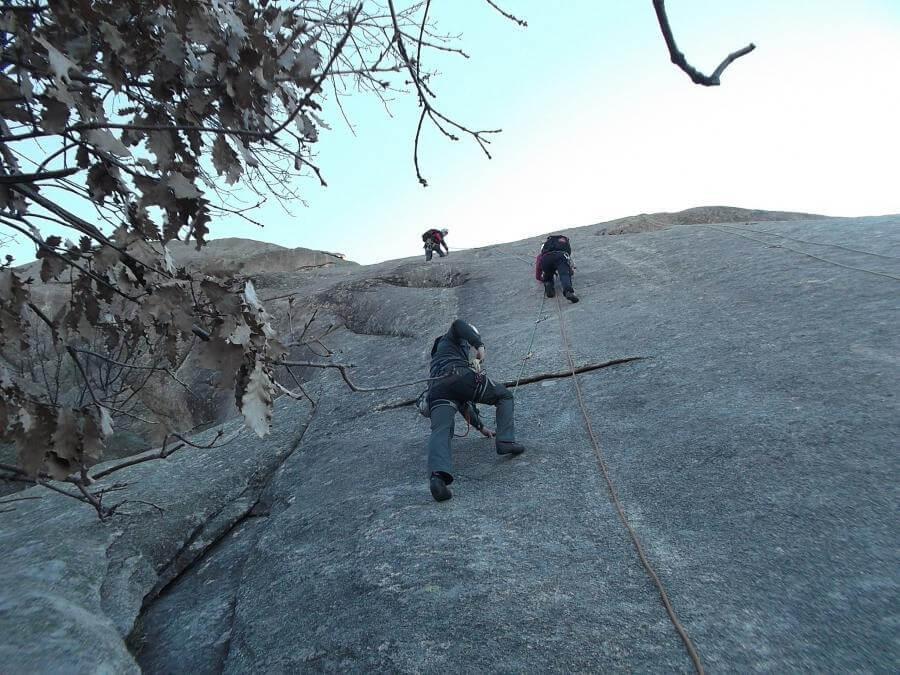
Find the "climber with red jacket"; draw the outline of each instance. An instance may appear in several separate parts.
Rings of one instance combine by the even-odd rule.
[[[426,261],[431,261],[433,252],[436,251],[440,257],[444,257],[449,251],[445,239],[448,233],[448,229],[430,229],[421,235],[424,243]],[[444,251],[440,250],[442,246]]]
[[[572,284],[574,269],[571,259],[571,249],[570,240],[565,235],[550,235],[545,241],[536,259],[535,274],[537,280],[543,282],[546,298],[553,298],[555,294],[555,276],[559,275],[564,297],[574,304],[580,300],[575,294]]]
[[[485,348],[477,328],[458,318],[452,324],[447,333],[435,340],[431,350],[430,378],[434,378],[427,393],[427,401],[431,423],[431,433],[428,445],[428,468],[430,472],[430,491],[436,502],[451,499],[452,494],[448,486],[454,479],[452,473],[451,442],[454,432],[455,413],[460,412],[468,422],[488,438],[495,437],[495,451],[501,455],[520,455],[526,448],[515,441],[514,422],[514,395],[502,384],[494,382],[478,369],[485,358]],[[477,411],[476,402],[496,406],[497,434],[484,426]]]

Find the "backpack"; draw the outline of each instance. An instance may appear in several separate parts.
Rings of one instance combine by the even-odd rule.
[[[561,235],[550,235],[541,247],[541,253],[546,253],[554,251],[560,251],[571,255],[571,247],[568,237]]]
[[[422,234],[422,241],[426,243],[430,240],[435,239],[439,242],[441,237],[440,235],[440,231],[436,229],[431,229]]]

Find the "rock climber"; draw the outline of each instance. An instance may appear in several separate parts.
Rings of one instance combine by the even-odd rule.
[[[427,397],[431,423],[431,433],[428,445],[428,468],[430,472],[430,491],[436,501],[443,501],[453,497],[448,485],[453,482],[451,448],[456,413],[460,412],[468,422],[488,438],[494,437],[496,452],[501,455],[520,455],[526,448],[515,441],[514,426],[514,396],[503,384],[495,383],[479,370],[485,359],[485,348],[478,330],[466,321],[457,318],[452,324],[448,332],[435,340],[431,352],[430,378],[440,378],[431,383]],[[484,426],[476,407],[476,402],[496,406],[497,434]]]
[[[430,229],[422,235],[424,244],[426,261],[431,261],[433,252],[436,251],[440,257],[444,257],[449,251],[445,239],[448,233],[447,229]],[[443,252],[440,248],[443,247]]]
[[[545,241],[536,259],[535,274],[537,280],[543,282],[546,298],[553,298],[555,294],[555,276],[558,275],[563,289],[563,296],[574,304],[580,300],[576,295],[572,285],[572,278],[574,271],[574,266],[571,260],[571,249],[570,240],[565,235],[550,235]]]

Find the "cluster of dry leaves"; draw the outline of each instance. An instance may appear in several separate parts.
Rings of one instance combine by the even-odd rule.
[[[54,301],[34,296],[34,279],[7,260],[0,272],[0,441],[17,445],[21,468],[32,478],[80,476],[103,456],[104,442],[116,426],[147,413],[133,406],[138,392],[153,377],[173,377],[192,349],[200,364],[219,372],[219,387],[231,389],[248,425],[262,436],[269,428],[275,391],[274,372],[285,351],[250,281],[197,276],[177,267],[168,249],[178,239],[202,247],[214,217],[226,213],[245,216],[248,194],[290,202],[296,198],[294,176],[307,169],[322,178],[311,160],[310,147],[324,123],[318,115],[325,97],[353,90],[388,91],[392,85],[385,76],[418,70],[398,48],[400,41],[441,41],[423,22],[428,3],[414,3],[398,11],[394,4],[344,5],[326,0],[301,0],[286,8],[265,0],[11,0],[0,9],[0,227],[35,244],[42,282],[59,290]]]

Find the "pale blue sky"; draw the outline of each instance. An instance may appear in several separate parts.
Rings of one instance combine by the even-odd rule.
[[[506,21],[480,0],[437,0],[431,13],[446,32],[463,32],[461,43],[472,59],[428,55],[442,72],[435,85],[442,111],[476,128],[504,128],[492,145],[493,160],[488,161],[471,142],[450,143],[430,129],[420,153],[429,188],[419,187],[411,160],[418,111],[414,96],[396,98],[389,117],[380,103],[365,95],[343,100],[357,135],[353,136],[330,100],[322,115],[333,128],[322,132],[316,152],[329,186],[321,189],[313,178],[299,178],[308,206],[297,204],[290,216],[272,201],[253,216],[267,225],[262,229],[237,221],[213,223],[212,237],[235,236],[341,252],[362,263],[421,253],[420,233],[430,227],[448,227],[450,248],[516,240],[558,228],[589,224],[631,214],[716,204],[845,215],[900,213],[897,163],[900,158],[900,0],[669,0],[667,6],[679,45],[693,65],[709,73],[727,53],[754,41],[758,50],[731,65],[718,88],[698,87],[669,62],[650,0],[505,0],[504,7],[528,20],[526,30]]]

